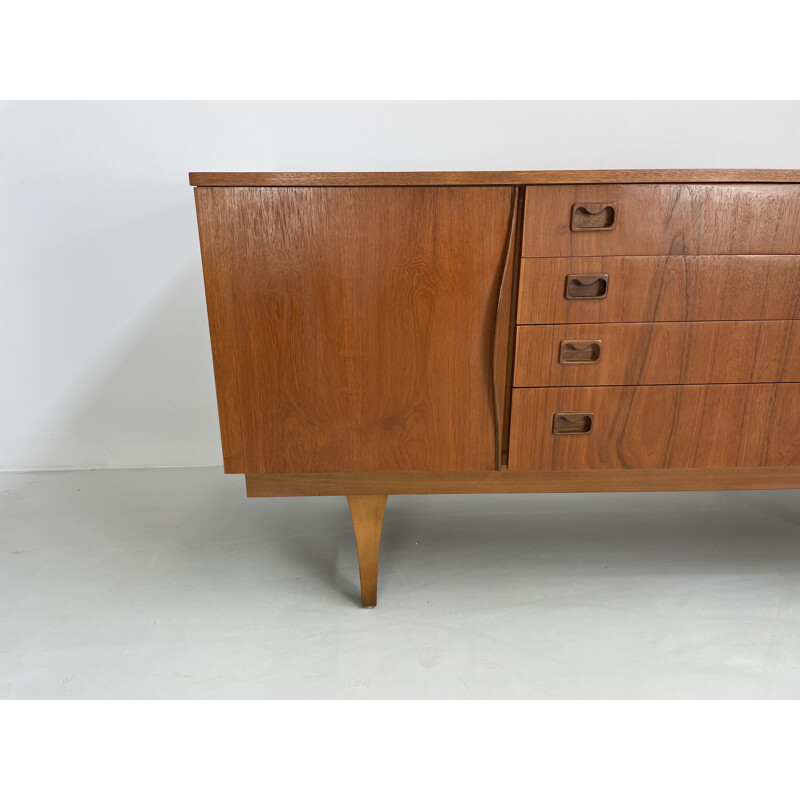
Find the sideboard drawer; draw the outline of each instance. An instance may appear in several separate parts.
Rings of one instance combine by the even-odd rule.
[[[800,383],[777,384],[738,384],[716,385],[517,389],[513,390],[509,460],[510,470],[545,470],[758,467],[800,466]]]
[[[726,256],[631,256],[522,259],[520,277],[517,321],[521,324],[551,323],[774,319],[800,319],[800,256],[730,255]]]
[[[641,323],[551,325],[518,326],[514,381],[516,387],[664,384],[800,382],[800,321],[781,321]]]
[[[677,254],[767,254],[800,253],[800,186],[780,184],[593,184],[589,185],[533,186],[526,189],[524,234],[522,256],[529,257]]]

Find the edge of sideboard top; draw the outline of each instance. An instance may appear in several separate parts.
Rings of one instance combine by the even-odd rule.
[[[393,186],[476,186],[625,183],[800,183],[800,170],[770,169],[644,169],[636,170],[499,171],[411,172],[189,172],[189,185],[200,187],[243,187],[254,186],[277,187]]]

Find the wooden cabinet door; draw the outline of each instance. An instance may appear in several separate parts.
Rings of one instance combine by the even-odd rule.
[[[195,192],[226,472],[271,473],[493,469],[497,460],[492,365],[496,315],[512,211],[512,189],[506,187],[298,188],[197,188]]]

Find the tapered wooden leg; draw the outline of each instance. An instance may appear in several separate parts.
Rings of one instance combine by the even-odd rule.
[[[379,552],[382,524],[387,499],[387,495],[348,495],[347,498],[356,539],[360,576],[362,607],[374,607],[377,603],[377,587]]]

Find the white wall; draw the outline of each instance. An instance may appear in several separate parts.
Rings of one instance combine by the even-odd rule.
[[[5,103],[0,108],[0,466],[4,469],[92,466],[221,464],[208,331],[189,171],[256,171],[751,167],[800,168],[800,103],[173,103]]]

